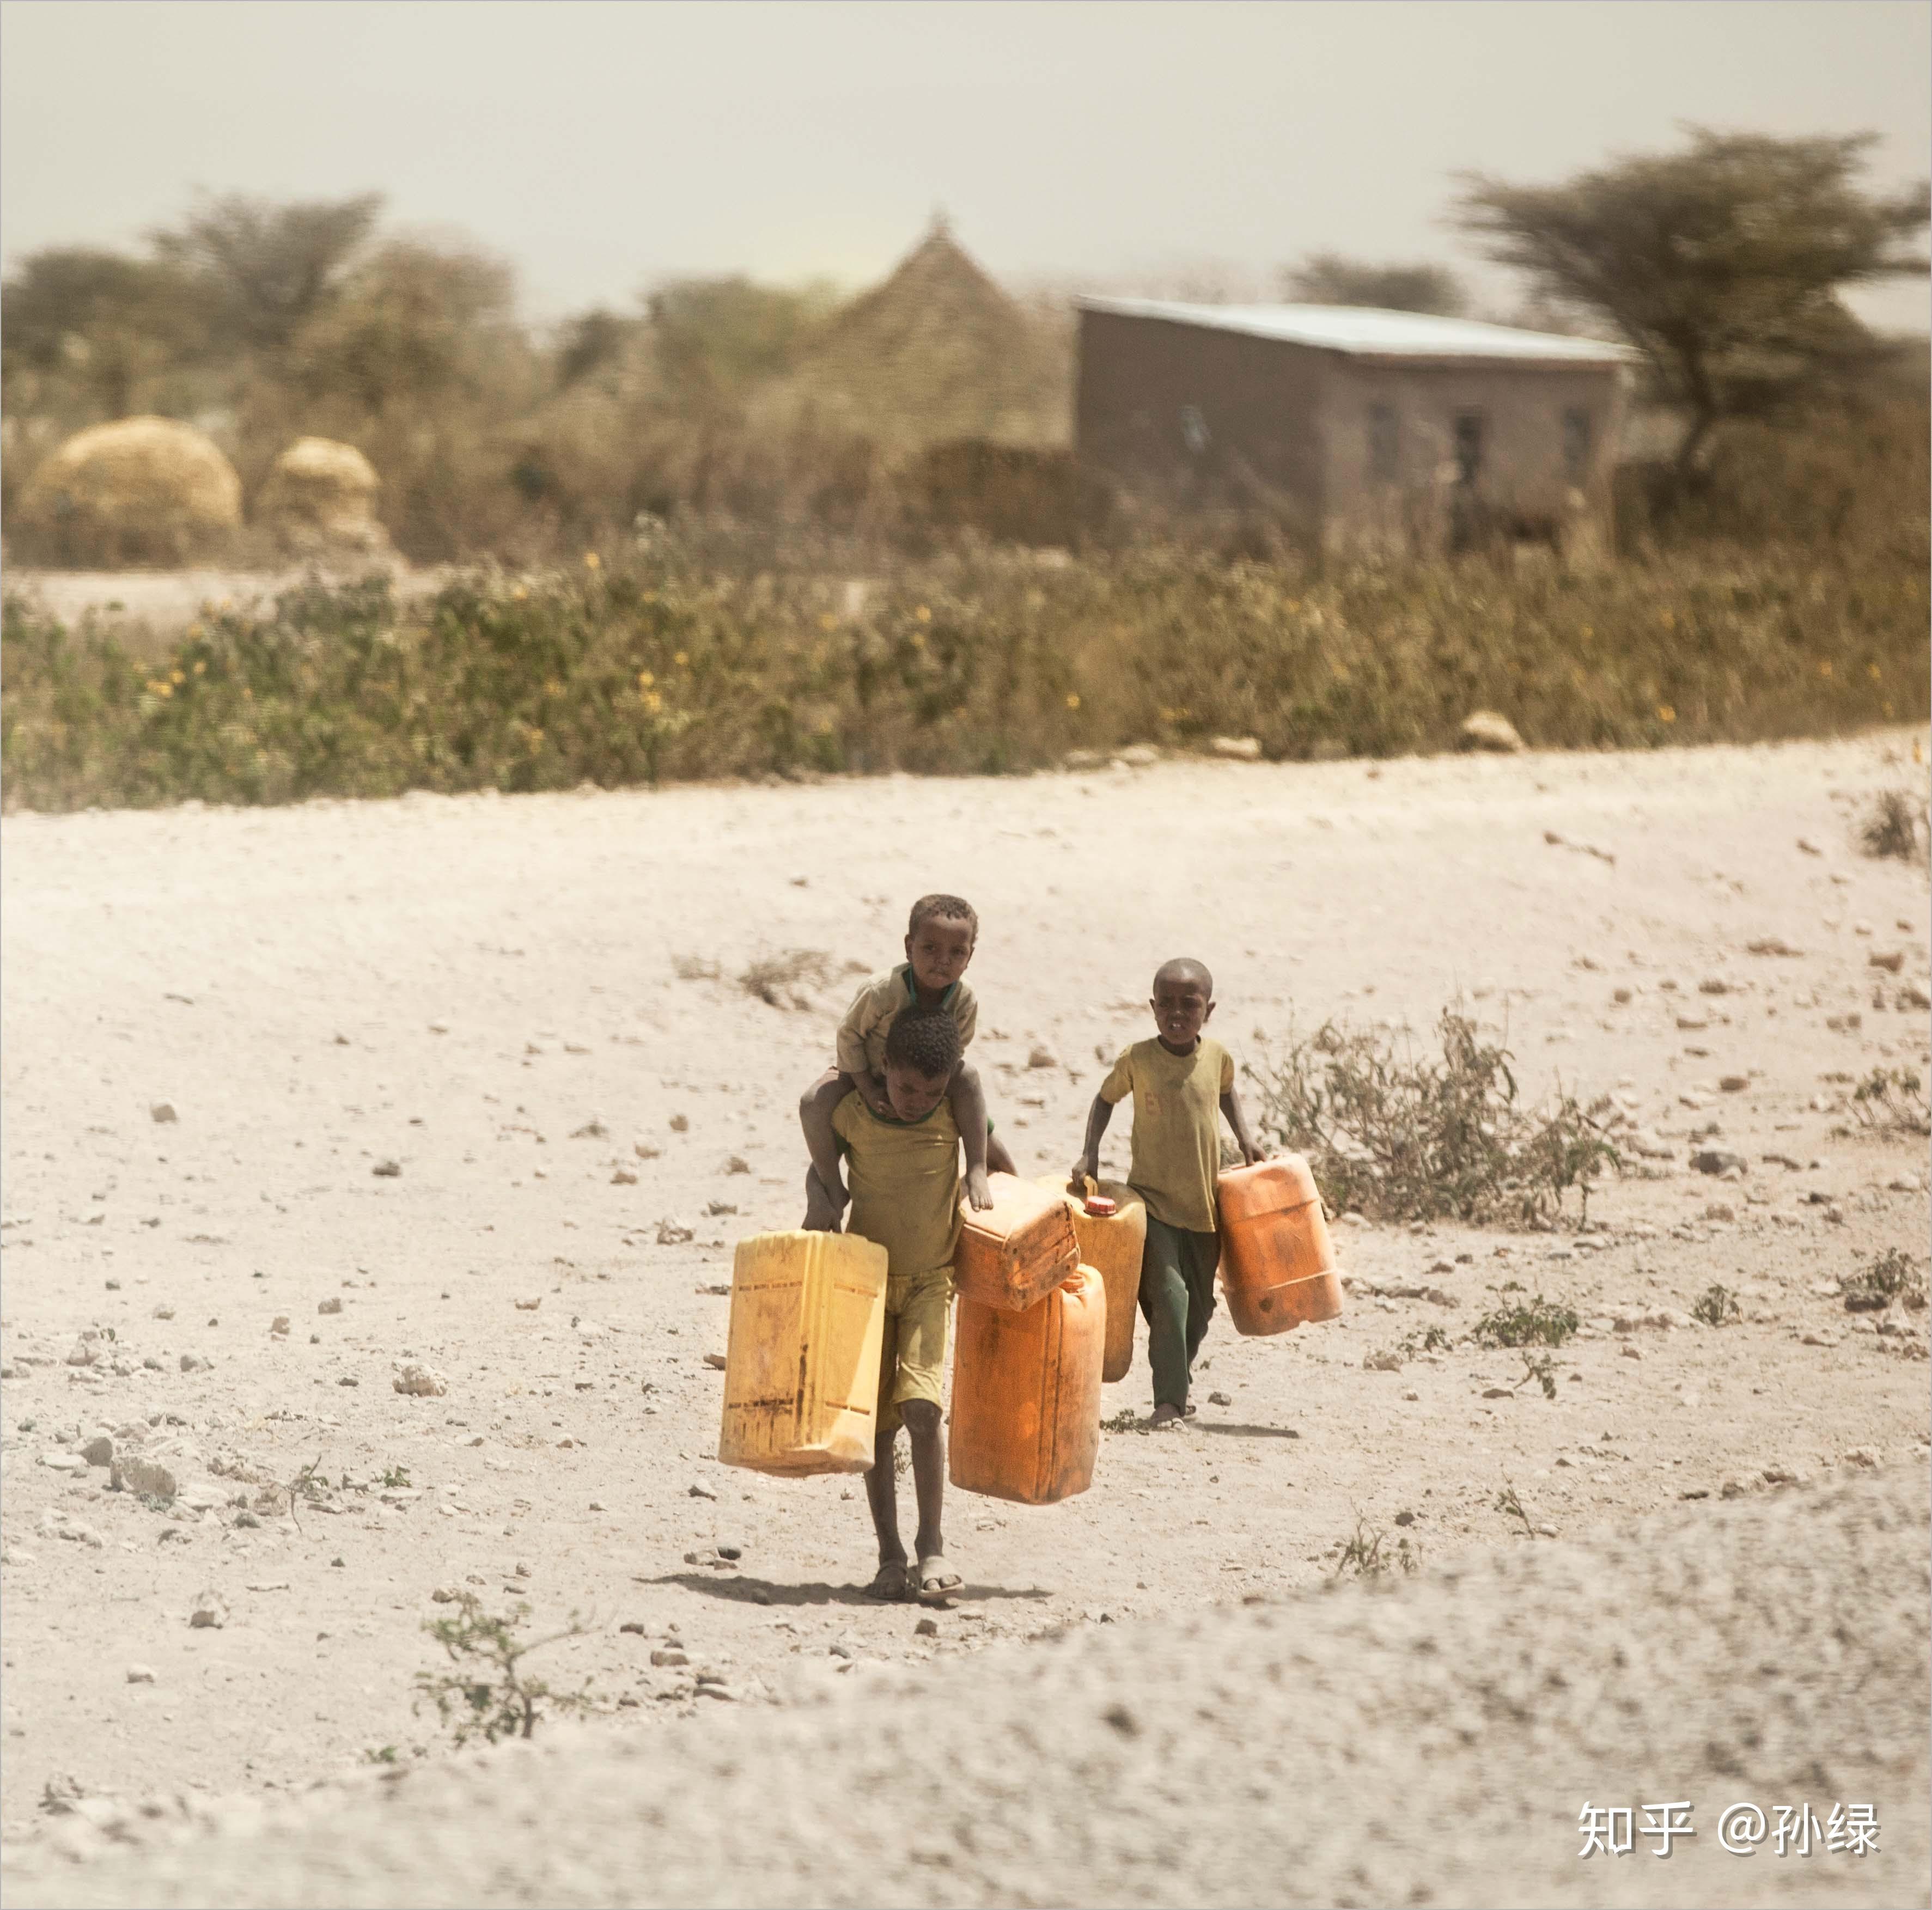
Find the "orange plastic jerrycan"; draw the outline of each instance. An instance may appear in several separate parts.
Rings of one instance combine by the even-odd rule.
[[[886,1249],[857,1236],[821,1231],[789,1231],[752,1237],[738,1243],[735,1253],[718,1459],[724,1463],[787,1475],[864,1471],[873,1463],[888,1262]]]
[[[1082,1265],[1030,1309],[1017,1311],[962,1297],[956,1313],[955,1362],[948,1433],[950,1479],[958,1489],[1031,1504],[1048,1504],[1084,1491],[1090,1483],[1099,1446],[1101,1375],[1106,1333],[1106,1291],[1096,1270]]]
[[[988,1177],[995,1204],[982,1212],[964,1206],[962,1228],[955,1258],[955,1289],[959,1297],[1014,1311],[1027,1309],[1058,1287],[1079,1264],[1078,1243],[1065,1201],[1057,1195],[1012,1175],[995,1173]]]
[[[1139,1197],[1123,1183],[1086,1181],[1084,1195],[1060,1176],[1043,1177],[1039,1184],[1060,1192],[1066,1203],[1075,1227],[1081,1262],[1097,1271],[1106,1289],[1106,1336],[1102,1377],[1109,1384],[1124,1378],[1131,1369],[1136,1330],[1141,1272],[1146,1234],[1146,1210]]]
[[[1342,1312],[1342,1300],[1331,1240],[1314,1180],[1304,1158],[1288,1155],[1220,1174],[1217,1183],[1222,1245],[1221,1278],[1229,1312],[1238,1333],[1250,1336],[1269,1335],[1334,1318]]]

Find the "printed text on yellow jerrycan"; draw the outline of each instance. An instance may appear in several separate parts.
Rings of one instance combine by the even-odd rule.
[[[1229,1312],[1238,1333],[1250,1336],[1274,1334],[1340,1315],[1342,1303],[1333,1247],[1316,1184],[1304,1158],[1288,1155],[1220,1174],[1216,1183],[1221,1246],[1220,1277]]]
[[[1024,1312],[993,1306],[963,1297],[958,1300],[948,1442],[950,1480],[958,1489],[1032,1504],[1048,1504],[1085,1491],[1090,1482],[1100,1444],[1100,1377],[1106,1329],[1106,1293],[1092,1268],[1079,1266],[1059,1287]]]
[[[1045,1176],[1037,1184],[1061,1193],[1067,1204],[1078,1238],[1081,1262],[1098,1271],[1106,1289],[1107,1310],[1102,1381],[1111,1384],[1126,1377],[1132,1366],[1138,1312],[1139,1285],[1146,1235],[1146,1208],[1138,1196],[1124,1183],[1087,1180],[1084,1189],[1077,1189],[1063,1176]],[[1112,1204],[1112,1213],[1090,1212],[1090,1207]]]
[[[867,1471],[873,1462],[888,1258],[885,1248],[855,1235],[788,1230],[740,1240],[735,1252],[719,1459],[723,1462],[768,1472],[795,1475]]]

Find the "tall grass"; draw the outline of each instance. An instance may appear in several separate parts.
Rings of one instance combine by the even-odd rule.
[[[203,800],[250,803],[427,790],[526,790],[773,773],[1022,771],[1136,740],[1186,748],[1220,733],[1256,736],[1271,758],[1379,755],[1448,748],[1472,709],[1502,710],[1534,746],[1618,747],[1823,734],[1928,714],[1924,573],[1826,562],[1800,553],[1670,553],[1597,571],[1500,568],[1489,562],[1344,571],[1322,577],[1163,546],[1048,564],[1024,553],[970,553],[898,565],[856,601],[842,578],[818,572],[721,571],[661,537],[536,573],[478,568],[421,601],[400,606],[382,581],[293,591],[269,608],[210,611],[157,666],[92,620],[70,631],[21,597],[5,600],[0,736],[8,805],[50,809]]]

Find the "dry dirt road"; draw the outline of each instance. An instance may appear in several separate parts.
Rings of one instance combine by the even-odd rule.
[[[1725,1524],[1784,1499],[1840,1504],[1833,1480],[1922,1465],[1928,1450],[1924,1314],[1847,1315],[1836,1281],[1892,1246],[1922,1256],[1928,1220],[1922,1141],[1846,1132],[1854,1081],[1927,1059],[1925,872],[1856,853],[1852,823],[1876,789],[1924,785],[1904,732],[1844,743],[1653,754],[1283,766],[1190,763],[1077,775],[34,817],[0,823],[7,1159],[0,1582],[8,1605],[0,1815],[16,1885],[143,1798],[164,1829],[210,1795],[273,1801],[374,1759],[439,1757],[434,1718],[411,1711],[438,1588],[589,1629],[544,1654],[554,1683],[591,1682],[602,1734],[640,1756],[704,1756],[720,1722],[989,1651],[1001,1690],[1032,1663],[1027,1642],[1113,1624],[1127,1640],[1324,1581],[1358,1528],[1419,1549],[1424,1576],[1618,1531],[1646,1514]],[[802,1161],[792,1110],[825,1054],[849,977],[772,1006],[735,981],[757,956],[798,948],[867,968],[892,958],[911,897],[935,886],[980,906],[980,1067],[1024,1167],[1064,1168],[1102,1060],[1146,1030],[1142,1000],[1156,961],[1186,951],[1216,970],[1218,1033],[1244,1060],[1329,1015],[1428,1029],[1457,993],[1508,1033],[1526,1089],[1615,1092],[1656,1156],[1592,1201],[1588,1233],[1342,1228],[1352,1303],[1342,1321],[1271,1341],[1210,1337],[1198,1421],[1172,1435],[1109,1434],[1091,1492],[1048,1510],[954,1496],[948,1536],[968,1594],[924,1636],[913,1610],[866,1603],[872,1548],[857,1482],[770,1480],[718,1468],[713,1451],[732,1237],[796,1219]],[[1509,1280],[1579,1311],[1552,1400],[1466,1333]],[[176,1475],[171,1508],[114,1491],[83,1449],[99,1437]],[[1922,1811],[1924,1737],[1880,1747],[1881,1820]],[[1872,1597],[1924,1614],[1924,1531]],[[1713,1283],[1741,1297],[1738,1324],[1677,1324]],[[1693,1135],[1749,1163],[1728,1183],[1689,1169]],[[392,1390],[412,1360],[448,1376],[440,1398]],[[1317,1867],[1305,1900],[1382,1891]],[[1107,1399],[1108,1415],[1148,1404],[1144,1362]],[[1372,1716],[1394,1744],[1413,1725],[1394,1702]],[[1480,1900],[1476,1871],[1432,1900]],[[205,1592],[226,1622],[190,1624]]]

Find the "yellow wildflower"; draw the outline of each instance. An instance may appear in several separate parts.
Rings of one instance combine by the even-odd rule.
[[[1078,710],[1081,706],[1081,698],[1078,693],[1069,693],[1065,698],[1066,706],[1070,710]]]
[[[1829,659],[1821,660],[1818,666],[1818,673],[1822,678],[1831,678],[1833,674],[1833,665]]]
[[[601,559],[596,552],[590,551],[584,553],[584,563],[586,568],[595,571],[601,567]]]
[[[199,659],[194,663],[194,673],[197,676],[205,674],[206,668],[206,659]],[[1876,675],[1875,666],[1873,674]]]
[[[675,653],[674,660],[675,665],[680,669],[688,667],[688,660],[687,653],[681,650]]]
[[[655,682],[654,673],[646,670],[639,673],[638,680],[640,690],[649,689]]]
[[[930,622],[932,613],[927,606],[922,604],[916,607],[914,613],[916,620],[922,623]]]
[[[834,613],[822,613],[818,619],[819,627],[824,631],[830,632],[836,628],[838,620]]]
[[[1879,665],[1876,662],[1868,664],[1868,674],[1873,681],[1880,680],[1882,673]]]
[[[641,700],[646,712],[655,715],[662,708],[662,697],[661,694],[652,689],[647,689],[642,693]]]
[[[1673,707],[1668,704],[1660,703],[1657,709],[1657,714],[1660,720],[1666,724],[1673,723],[1676,719],[1676,713]]]
[[[170,679],[171,683],[176,685],[182,684],[185,679],[184,673],[180,669],[177,668],[171,671]]]

